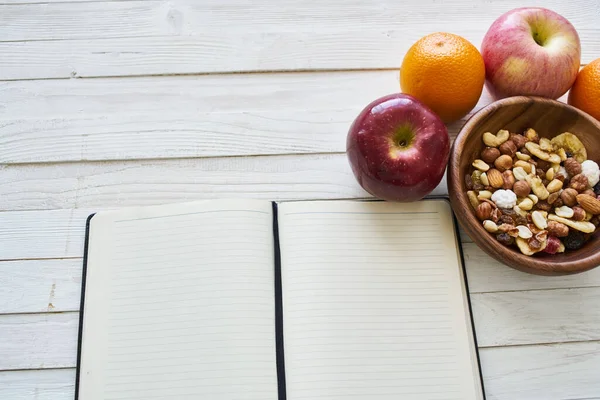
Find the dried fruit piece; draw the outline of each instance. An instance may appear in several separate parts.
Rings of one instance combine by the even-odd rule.
[[[552,236],[548,237],[546,246],[543,251],[549,254],[556,254],[560,248],[561,246],[561,242],[557,237]]]
[[[566,189],[562,191],[560,196],[566,206],[572,207],[576,205],[577,203],[577,198],[578,193],[575,189],[569,188]]]
[[[581,165],[578,161],[573,158],[567,158],[564,162],[564,167],[569,176],[574,176],[581,173],[582,169]]]
[[[573,134],[569,132],[565,132],[553,138],[551,142],[555,150],[562,148],[567,152],[571,154],[580,164],[587,159],[587,153],[585,147],[581,141]]]
[[[571,231],[568,236],[563,239],[563,242],[566,248],[567,249],[572,250],[576,250],[582,247],[585,243],[585,236],[582,232],[576,231]]]
[[[515,239],[506,233],[501,233],[496,236],[497,241],[507,246],[509,246],[513,244]]]
[[[600,196],[600,183],[599,183],[595,185],[593,189],[596,195],[599,196]]]
[[[483,172],[485,172],[489,170],[490,168],[490,166],[482,160],[480,159],[476,159],[472,164],[472,166]]]
[[[502,155],[495,160],[494,165],[500,172],[503,172],[513,167],[513,161],[511,156],[504,154],[506,155]]]
[[[467,196],[470,202],[471,206],[475,209],[478,207],[480,202],[479,201],[477,195],[474,191],[468,191],[467,194]]]
[[[549,226],[546,219],[541,212],[537,211],[533,211],[532,215],[531,213],[532,221],[538,229],[545,229]]]
[[[508,140],[511,134],[506,130],[501,130],[495,135],[490,132],[485,132],[483,135],[483,142],[489,147],[498,147]]]
[[[526,179],[530,186],[534,194],[541,200],[546,200],[549,196],[549,192],[543,184],[541,179],[540,178],[536,176],[528,175]]]
[[[569,228],[566,225],[559,222],[553,221],[548,221],[547,224],[547,229],[550,235],[553,236],[559,237],[563,237],[567,236],[569,232]]]
[[[566,152],[563,148],[559,148],[556,152],[556,154],[558,154],[560,158],[563,162],[568,158]]]
[[[549,211],[553,208],[552,207],[547,201],[541,200],[536,204],[538,210],[543,211]]]
[[[483,222],[484,229],[489,232],[492,233],[494,233],[498,232],[498,225],[492,221],[491,220],[487,220]]]
[[[600,200],[592,196],[584,194],[579,194],[576,198],[581,207],[586,211],[594,215],[600,214]]]
[[[563,218],[553,214],[549,214],[548,219],[550,220],[562,223],[567,226],[576,230],[580,231],[584,233],[591,233],[595,231],[595,226],[591,223],[587,221],[574,221],[569,219]]]

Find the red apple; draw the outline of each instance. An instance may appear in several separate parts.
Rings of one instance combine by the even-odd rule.
[[[533,95],[556,99],[566,93],[575,81],[580,65],[581,50],[579,37],[573,25],[565,18],[553,11],[542,8],[518,8],[504,14],[494,22],[484,37],[481,50],[486,69],[486,87],[495,98],[500,98],[517,95]]]
[[[360,113],[351,126],[347,138],[347,154],[354,174],[359,183],[367,192],[381,199],[393,201],[417,201],[431,192],[441,182],[449,156],[449,136],[443,121],[425,105],[413,97],[405,94],[392,94],[373,101]]]

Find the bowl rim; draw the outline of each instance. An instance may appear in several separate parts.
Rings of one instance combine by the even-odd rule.
[[[477,220],[473,212],[464,212],[465,218],[457,218],[461,226],[472,239],[476,245],[493,258],[510,267],[522,271],[540,275],[563,275],[583,272],[600,266],[600,251],[578,259],[569,261],[554,261],[546,259],[542,260],[520,253],[517,249],[504,246],[500,244],[484,229],[482,224]],[[455,207],[460,207],[459,198],[469,203],[467,195],[460,190],[462,179],[459,172],[459,168],[451,168],[455,165],[458,166],[462,155],[456,150],[464,147],[466,140],[476,126],[492,112],[506,105],[530,103],[544,103],[550,105],[569,109],[585,118],[600,131],[600,122],[588,114],[570,105],[556,100],[532,96],[513,96],[494,101],[479,110],[468,119],[460,130],[452,145],[448,166],[448,189],[450,201],[456,214],[461,215],[462,213],[456,211]],[[505,252],[510,252],[515,255],[511,258],[505,258]]]

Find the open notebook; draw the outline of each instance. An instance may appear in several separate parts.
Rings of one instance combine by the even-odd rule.
[[[89,218],[80,332],[76,395],[81,400],[245,399],[250,400],[372,400],[377,399],[478,400],[484,398],[466,285],[452,212],[447,200],[430,200],[406,204],[369,201],[316,201],[275,203],[250,200],[222,200],[101,212]]]

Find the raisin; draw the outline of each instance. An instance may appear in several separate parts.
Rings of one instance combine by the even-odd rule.
[[[501,233],[496,236],[497,241],[501,243],[508,246],[512,245],[514,242],[514,238],[512,237],[507,233]]]
[[[473,181],[471,175],[467,174],[465,176],[465,185],[468,191],[473,189]]]
[[[515,220],[516,225],[523,225],[527,226],[528,222],[527,218],[522,216],[517,216]]]
[[[572,250],[576,250],[582,247],[585,242],[585,236],[581,231],[571,230],[567,237],[564,238],[563,241],[566,249]]]
[[[600,182],[598,182],[594,187],[593,189],[595,193],[597,196],[600,195]]]
[[[508,224],[513,225],[514,223],[514,221],[512,217],[508,215],[501,215],[498,222],[501,224]]]
[[[568,158],[572,158],[573,156],[574,155],[570,152],[566,152],[567,159]]]

